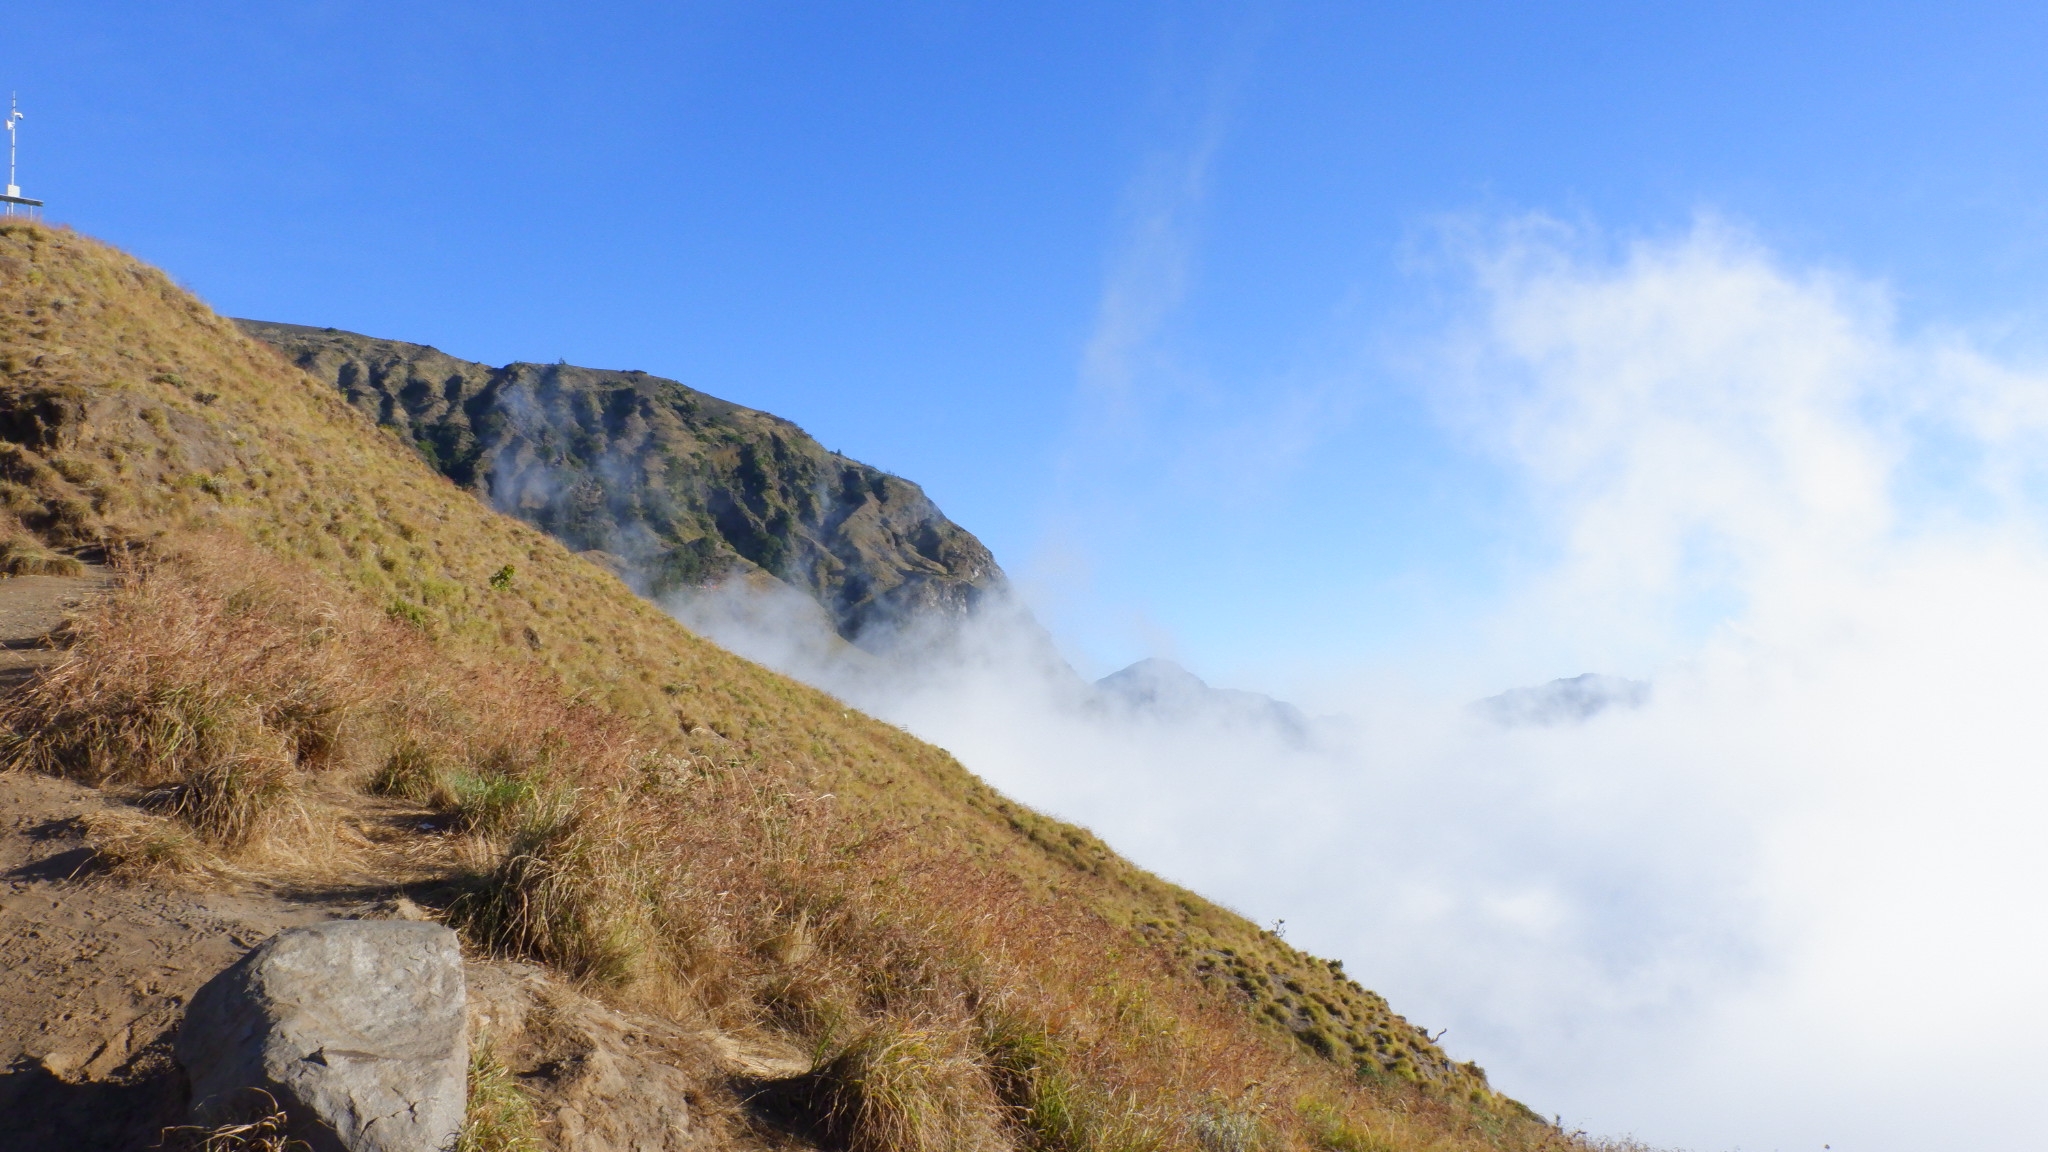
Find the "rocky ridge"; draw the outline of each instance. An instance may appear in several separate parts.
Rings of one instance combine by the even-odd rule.
[[[265,342],[413,447],[438,471],[510,513],[609,565],[644,595],[656,596],[737,577],[780,580],[821,604],[841,637],[871,650],[886,650],[904,630],[956,621],[1004,584],[1003,574],[981,541],[946,518],[916,484],[830,451],[791,422],[643,372],[525,363],[494,367],[451,357],[431,347],[324,328],[237,319],[242,331]]]

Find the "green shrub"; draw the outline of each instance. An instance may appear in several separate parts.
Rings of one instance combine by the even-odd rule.
[[[536,800],[537,790],[529,780],[520,777],[461,773],[449,778],[447,784],[458,826],[468,831],[497,832],[510,828]]]
[[[424,631],[431,630],[433,618],[426,608],[402,599],[392,599],[389,604],[387,610],[392,619]]]
[[[1189,1123],[1190,1132],[1201,1152],[1257,1152],[1266,1147],[1265,1126],[1257,1115],[1227,1107],[1217,1106],[1195,1115]]]

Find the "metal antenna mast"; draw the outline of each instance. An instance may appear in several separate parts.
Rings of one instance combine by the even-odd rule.
[[[43,201],[23,197],[16,181],[16,152],[18,125],[25,117],[19,110],[16,95],[10,92],[10,110],[5,119],[6,128],[9,136],[9,173],[4,196],[0,196],[0,203],[6,204],[6,215],[13,215],[15,205],[21,205],[36,208],[43,206]]]

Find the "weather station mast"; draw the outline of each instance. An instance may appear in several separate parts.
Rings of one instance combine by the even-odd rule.
[[[5,119],[6,128],[9,138],[9,172],[4,196],[0,196],[0,203],[5,203],[5,214],[11,216],[15,214],[16,206],[23,206],[32,210],[44,206],[42,201],[22,196],[16,175],[16,147],[19,122],[25,118],[18,108],[18,102],[11,92],[10,97],[10,110]]]

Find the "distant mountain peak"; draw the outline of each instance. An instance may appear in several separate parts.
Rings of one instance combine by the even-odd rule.
[[[1163,657],[1144,658],[1095,682],[1098,700],[1123,711],[1166,721],[1202,721],[1233,726],[1251,726],[1273,730],[1293,741],[1306,740],[1311,725],[1308,717],[1296,706],[1256,692],[1213,687],[1177,662]]]
[[[1552,726],[1583,723],[1609,708],[1636,709],[1649,702],[1651,683],[1602,674],[1588,673],[1573,677],[1556,679],[1540,685],[1516,688],[1475,702],[1474,710],[1504,727]]]
[[[1097,680],[1097,686],[1132,704],[1155,704],[1162,698],[1172,699],[1215,691],[1202,679],[1173,660],[1159,657],[1147,657]]]

